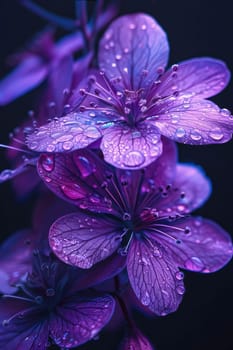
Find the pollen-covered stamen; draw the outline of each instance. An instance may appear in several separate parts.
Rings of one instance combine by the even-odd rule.
[[[89,82],[90,88],[88,89],[82,88],[79,90],[81,95],[84,96],[88,96],[93,97],[95,102],[99,101],[110,106],[118,110],[121,112],[122,108],[121,104],[119,100],[119,95],[118,97],[117,93],[111,83],[111,82],[108,81],[103,72],[100,72],[100,73],[104,80],[106,87],[105,87],[98,83],[95,77],[91,77],[89,78]],[[82,106],[87,110],[90,109],[86,106]],[[97,104],[97,107],[93,107],[96,109],[99,106]]]

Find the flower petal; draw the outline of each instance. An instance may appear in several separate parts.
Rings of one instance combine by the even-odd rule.
[[[0,304],[0,347],[11,350],[15,349],[20,350],[32,350],[45,349],[48,342],[48,325],[47,321],[42,321],[43,317],[36,307],[29,308],[31,304],[17,300],[4,298]],[[17,314],[18,315],[12,318],[11,317]]]
[[[67,303],[62,306],[57,307],[56,314],[51,320],[49,325],[51,336],[57,345],[61,347],[69,348],[78,346],[90,340],[99,333],[104,326],[110,321],[114,310],[115,304],[114,298],[108,295],[102,295],[104,296],[86,297],[81,298],[75,297],[69,299]]]
[[[166,99],[158,101],[153,113],[156,114],[153,123],[160,131],[163,135],[178,142],[201,145],[202,144],[206,144],[223,143],[228,141],[232,138],[233,126],[233,119],[231,116],[229,111],[225,109],[219,109],[219,107],[211,101],[198,99],[185,95]]]
[[[132,129],[126,126],[122,126],[118,125],[106,131],[102,140],[100,147],[104,154],[105,161],[108,162],[116,167],[126,169],[139,169],[148,165],[158,158],[162,152],[162,145],[158,131],[153,125],[141,125],[136,129]]]
[[[124,339],[121,345],[120,350],[153,350],[153,348],[149,341],[138,329],[134,329],[133,331],[129,332],[129,333]]]
[[[171,257],[168,256],[166,251],[161,246],[151,239],[147,241],[145,240],[133,239],[130,245],[127,260],[127,269],[130,282],[133,289],[136,295],[142,304],[146,306],[155,313],[162,316],[175,311],[178,307],[182,299],[182,296],[185,292],[182,280],[176,278],[178,271],[177,264],[172,261]]]
[[[196,58],[181,62],[177,65],[173,65],[171,69],[166,72],[161,78],[161,82],[156,89],[156,94],[162,97],[172,95],[175,93],[183,93],[197,96],[203,98],[207,98],[215,95],[224,89],[228,83],[230,78],[230,73],[223,61],[206,57],[202,58]]]
[[[151,16],[140,13],[123,16],[114,21],[105,33],[100,43],[99,56],[99,63],[100,69],[104,71],[110,80],[116,80],[116,85],[117,89],[127,89],[133,91],[150,86],[156,79],[159,73],[157,69],[164,69],[167,63],[169,50],[166,34],[156,21]]]
[[[162,192],[162,194],[159,200],[155,198],[158,207],[160,211],[165,211],[168,207],[170,215],[175,215],[178,213],[182,214],[187,214],[200,207],[208,198],[211,193],[211,184],[209,179],[205,175],[201,167],[197,166],[190,165],[184,164],[178,164],[176,168],[176,174],[175,180],[173,176],[173,182],[171,188],[167,190],[165,197]]]
[[[98,262],[107,258],[120,246],[122,229],[118,226],[117,222],[109,217],[92,216],[81,212],[66,215],[56,220],[50,229],[49,238],[50,246],[59,259],[71,265],[86,269],[91,267]]]
[[[22,230],[12,235],[1,245],[0,250],[0,291],[3,293],[14,293],[17,289],[15,286],[27,273],[31,271],[31,261],[33,254],[34,244],[34,238],[32,234],[31,230]]]
[[[206,273],[217,271],[225,265],[232,257],[233,249],[231,239],[228,233],[215,223],[209,220],[200,218],[187,218],[171,223],[176,228],[172,230],[172,227],[166,232],[176,238],[172,240],[164,236],[159,240],[162,244],[167,246],[172,251],[175,264],[184,269]]]
[[[91,112],[76,113],[74,112],[55,120],[53,120],[49,123],[40,127],[33,133],[27,136],[27,140],[26,141],[27,145],[31,150],[39,152],[66,152],[85,147],[101,137],[103,133],[103,129],[112,126],[113,123],[104,114],[100,112],[96,115]]]
[[[162,137],[163,152],[156,161],[152,162],[150,165],[145,168],[143,186],[148,188],[148,182],[152,186],[157,186],[157,187],[169,184],[174,180],[174,173],[176,172],[177,156],[177,150],[175,142],[172,141],[164,137]]]
[[[39,85],[46,76],[48,72],[48,67],[44,64],[42,60],[36,57],[31,56],[27,58],[17,67],[8,75],[0,81],[0,105],[5,105],[11,102],[15,99],[21,96],[32,89]]]

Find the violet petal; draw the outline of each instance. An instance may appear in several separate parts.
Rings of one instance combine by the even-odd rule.
[[[172,66],[161,78],[161,82],[156,90],[156,93],[161,96],[166,96],[173,95],[175,92],[193,95],[203,98],[207,98],[215,95],[224,89],[228,83],[230,78],[230,73],[223,61],[206,57],[201,58],[196,58],[188,60]]]
[[[206,273],[217,271],[223,267],[232,257],[233,252],[231,239],[228,233],[225,231],[218,225],[214,222],[206,219],[198,218],[191,218],[191,217],[173,223],[174,229],[170,228],[167,234],[171,234],[175,239],[172,240],[164,236],[160,240],[165,245],[171,250],[175,264],[184,269]]]
[[[110,256],[119,247],[121,240],[121,235],[122,231],[120,227],[117,227],[117,222],[109,217],[99,217],[81,212],[77,212],[71,214],[65,215],[54,222],[50,229],[49,238],[50,246],[59,259],[68,264],[76,266],[84,269],[88,269],[98,262]]]
[[[120,17],[112,23],[105,33],[100,43],[99,56],[99,61],[100,69],[104,71],[110,80],[114,79],[116,82],[116,88],[121,90],[124,89],[135,91],[143,87],[147,87],[155,81],[159,73],[157,70],[163,70],[167,63],[169,49],[166,34],[157,22],[151,16],[140,13],[138,14],[132,14]],[[116,80],[120,78],[120,83]]]
[[[65,152],[72,151],[76,149],[84,148],[102,136],[104,128],[111,126],[112,124],[104,114],[99,112],[97,115],[92,115],[92,112],[77,113],[73,112],[58,119],[52,120],[51,122],[40,127],[33,133],[27,136],[26,144],[32,150],[38,152]]]
[[[48,325],[47,321],[42,321],[42,315],[37,311],[36,306],[30,308],[31,304],[17,300],[11,299],[5,299],[1,301],[0,322],[0,346],[3,350],[5,348],[11,350],[15,349],[20,350],[32,350],[45,349],[48,342]],[[18,316],[11,317],[16,314]]]
[[[128,127],[118,125],[106,130],[101,143],[101,150],[103,151],[105,160],[109,163],[117,167],[125,169],[139,169],[146,166],[158,158],[162,152],[162,144],[160,140],[160,136],[157,128],[153,127],[153,125],[139,125],[137,129],[132,129]]]
[[[10,236],[0,247],[0,291],[3,293],[14,293],[17,289],[15,286],[31,269],[32,252],[34,248],[34,242],[32,242],[33,236],[31,230],[22,230]]]
[[[205,175],[201,167],[192,165],[178,164],[176,170],[176,174],[175,181],[173,181],[171,188],[166,197],[162,195],[157,203],[161,211],[166,211],[167,207],[171,209],[170,214],[174,213],[187,214],[200,207],[208,198],[211,193],[211,184],[209,179]]]
[[[183,281],[176,278],[176,275],[179,271],[176,263],[173,262],[171,258],[161,246],[151,239],[149,241],[145,241],[137,239],[133,239],[130,246],[127,258],[127,269],[130,282],[133,289],[137,297],[143,305],[147,306],[150,310],[159,315],[163,316],[175,311],[178,307],[182,299],[182,295],[184,294],[185,290],[183,285]]]
[[[233,119],[228,110],[224,109],[221,110],[217,105],[212,102],[207,100],[203,100],[184,95],[173,98],[165,99],[158,104],[155,108],[154,113],[159,116],[153,123],[160,131],[165,136],[178,142],[200,145],[204,144],[223,143],[228,141],[232,138],[233,126]]]
[[[52,318],[49,325],[51,336],[58,346],[68,348],[78,346],[90,340],[99,333],[104,326],[108,323],[112,316],[115,305],[114,299],[108,295],[103,296],[98,296],[91,298],[82,298],[74,297],[62,306],[57,307],[56,312],[56,317]]]
[[[41,83],[47,74],[48,68],[46,64],[40,59],[34,56],[30,56],[21,63],[8,75],[0,81],[0,105],[5,105],[11,102],[15,99],[21,96],[27,92],[34,88]]]

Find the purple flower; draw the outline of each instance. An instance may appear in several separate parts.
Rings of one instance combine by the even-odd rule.
[[[166,36],[163,30],[153,18],[144,14],[131,14],[119,18],[112,23],[100,42],[98,59],[101,74],[96,74],[90,78],[89,85],[83,87],[80,91],[82,95],[86,96],[86,100],[81,109],[43,126],[29,136],[27,140],[28,147],[39,152],[49,152],[52,147],[54,152],[64,152],[63,143],[55,133],[66,135],[71,145],[70,150],[83,148],[97,139],[102,138],[100,146],[106,161],[119,168],[143,168],[159,157],[162,152],[161,134],[178,142],[197,145],[226,142],[232,138],[233,120],[230,113],[227,109],[221,109],[207,98],[215,95],[227,85],[230,75],[228,69],[222,61],[206,57],[188,60],[172,66],[165,74],[164,69],[167,63],[169,48]]]
[[[64,216],[55,221],[51,227],[49,235],[50,245],[56,255],[64,262],[81,268],[87,269],[110,256],[116,251],[126,257],[128,276],[132,287],[139,300],[157,315],[165,315],[176,310],[185,291],[183,283],[183,273],[178,268],[206,273],[216,271],[225,265],[232,256],[232,245],[229,235],[220,227],[212,221],[196,217],[189,217],[190,212],[201,206],[210,194],[210,183],[200,168],[189,165],[176,164],[176,150],[174,144],[170,141],[164,140],[164,152],[157,160],[145,169],[132,171],[115,168],[102,160],[94,151],[82,150],[67,154],[41,155],[38,164],[38,172],[49,188],[59,196],[80,208],[75,212]]]
[[[21,292],[16,295],[4,295],[1,301],[0,316],[1,323],[0,330],[0,343],[1,347],[11,350],[19,349],[23,350],[36,349],[45,349],[49,344],[49,340],[63,348],[71,348],[84,343],[92,339],[109,321],[113,313],[115,304],[113,297],[105,293],[91,291],[86,288],[98,282],[98,273],[95,279],[92,273],[92,278],[87,282],[80,270],[64,264],[56,259],[51,255],[47,257],[37,251],[34,257],[32,273],[29,274],[26,282],[21,285]]]
[[[54,33],[50,30],[46,30],[38,34],[26,51],[11,56],[11,61],[16,64],[16,68],[0,81],[0,105],[5,105],[35,88],[51,75],[58,65],[60,69],[59,80],[66,80],[66,73],[62,68],[62,62],[74,54],[80,54],[86,45],[82,31],[86,31],[86,39],[91,52],[97,35],[116,14],[116,6],[110,5],[95,17],[90,20],[90,23],[85,23],[85,28],[80,28],[77,21],[69,21],[71,24],[72,33],[65,36],[56,42],[54,40]],[[43,17],[44,10],[40,7],[34,4],[27,2],[26,7],[28,6],[34,12]],[[58,25],[63,26],[62,18],[50,13],[49,19],[54,21]],[[101,4],[99,10],[101,10]]]

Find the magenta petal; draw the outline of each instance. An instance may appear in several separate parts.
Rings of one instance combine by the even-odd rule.
[[[65,152],[72,151],[76,149],[84,148],[102,136],[103,129],[112,125],[107,118],[100,112],[96,115],[92,116],[92,112],[75,113],[75,112],[67,115],[42,126],[36,131],[28,136],[26,141],[27,145],[31,150],[39,152]]]
[[[153,350],[153,348],[149,341],[138,329],[134,329],[133,331],[129,332],[130,333],[126,336],[121,345],[120,350]]]
[[[107,258],[120,246],[122,230],[117,227],[117,222],[109,217],[97,217],[86,214],[86,213],[79,212],[67,215],[60,218],[54,222],[50,229],[49,238],[50,245],[57,257],[66,263],[82,268],[87,269],[91,267],[98,262]]]
[[[144,14],[140,13],[123,16],[114,21],[105,33],[103,38],[100,43],[99,56],[99,64],[101,69],[105,71],[106,75],[110,80],[120,78],[121,82],[115,82],[118,89],[126,89],[134,91],[152,84],[156,79],[159,73],[156,71],[159,69],[164,69],[167,63],[169,48],[165,32],[153,18]]]
[[[207,273],[216,271],[223,267],[232,257],[233,252],[231,239],[228,233],[224,231],[221,227],[212,221],[200,218],[187,218],[183,220],[174,222],[174,226],[178,228],[170,231],[171,235],[177,239],[172,241],[164,237],[166,244],[173,253],[173,257],[175,264],[182,268],[193,271]]]
[[[230,78],[230,73],[225,64],[225,63],[219,60],[206,57],[202,58],[196,58],[181,62],[177,65],[175,65],[162,76],[161,81],[156,90],[156,93],[161,96],[168,96],[174,94],[174,92],[189,94],[192,96],[197,96],[203,98],[207,98],[215,95],[224,89],[228,83]]]
[[[23,62],[4,78],[0,82],[0,105],[4,105],[9,103],[39,85],[48,73],[48,68],[41,59],[31,56],[26,58]]]
[[[217,105],[212,102],[207,100],[203,100],[184,95],[182,95],[175,98],[166,99],[157,105],[154,112],[159,116],[153,123],[160,131],[165,136],[179,142],[199,145],[204,144],[223,143],[228,141],[232,138],[233,126],[233,119],[228,110],[224,109],[221,110]]]
[[[178,271],[177,264],[172,261],[171,257],[169,257],[164,249],[154,241],[150,240],[150,242],[137,239],[133,239],[130,245],[127,260],[127,269],[130,282],[133,289],[137,297],[143,305],[147,306],[150,310],[159,315],[163,316],[175,311],[178,307],[182,299],[182,296],[185,292],[182,279],[180,280],[176,278]]]
[[[101,143],[101,149],[103,152],[105,161],[119,168],[128,169],[139,169],[148,165],[158,158],[162,152],[162,145],[158,131],[153,125],[144,125],[140,125],[136,130],[125,126],[115,126],[105,131],[105,133]]]
[[[51,336],[56,344],[62,347],[69,348],[78,346],[90,340],[99,333],[104,326],[108,323],[112,316],[114,310],[115,304],[113,297],[106,295],[104,296],[98,296],[90,298],[85,297],[81,299],[77,297],[74,297],[62,306],[57,307],[55,317],[52,318],[49,325]]]

